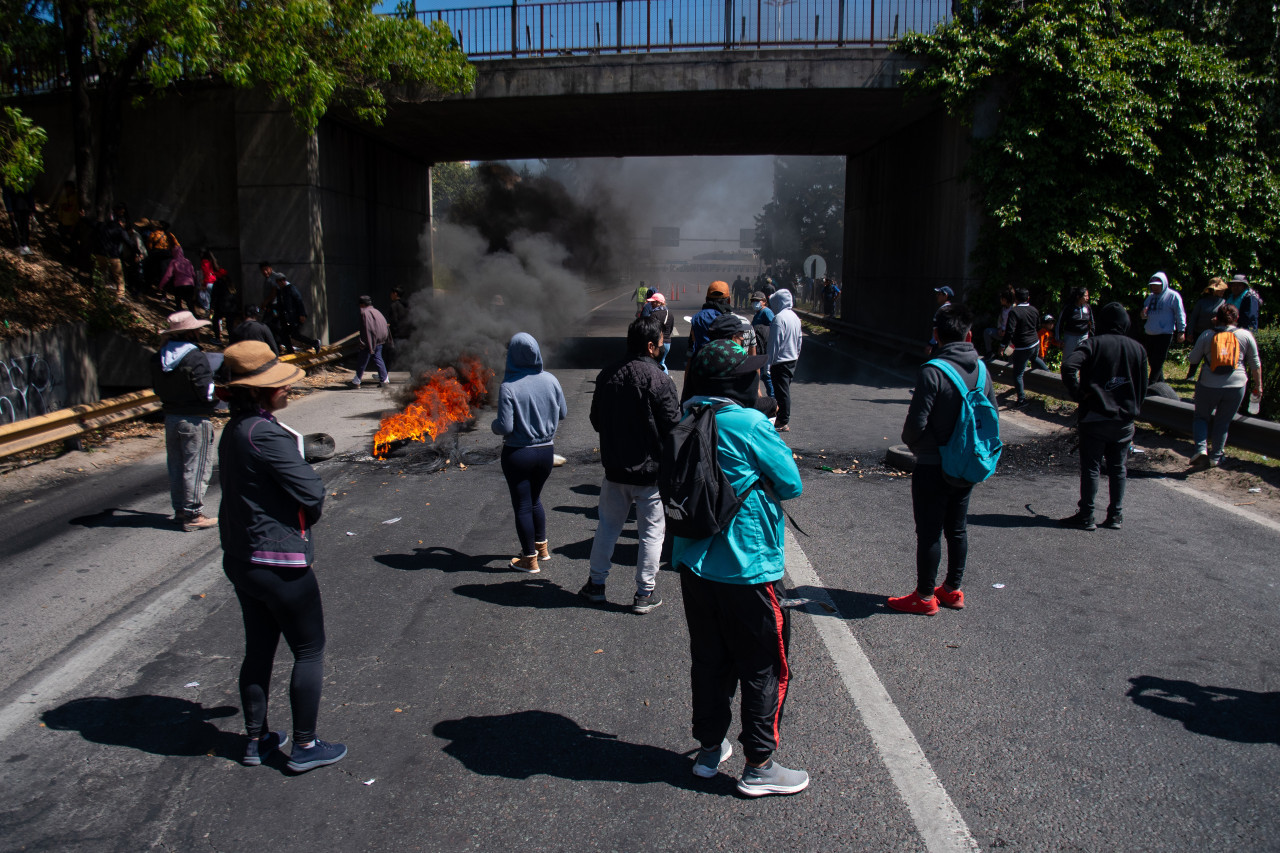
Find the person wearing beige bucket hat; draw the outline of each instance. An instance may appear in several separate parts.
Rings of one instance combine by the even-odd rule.
[[[249,767],[261,764],[264,757],[289,743],[289,733],[271,730],[266,713],[275,651],[282,634],[294,656],[290,693],[294,743],[286,766],[293,772],[303,772],[340,761],[347,753],[345,745],[318,740],[316,730],[322,686],[325,642],[324,618],[319,585],[312,567],[314,541],[309,528],[321,518],[325,493],[323,481],[303,457],[303,437],[277,420],[274,413],[287,406],[290,386],[305,376],[302,370],[280,360],[266,343],[245,340],[227,347],[220,375],[221,395],[230,404],[231,416],[218,447],[223,494],[220,527],[224,571],[232,584],[241,607],[246,634],[245,655],[238,678],[248,740],[241,762]]]
[[[150,362],[154,391],[161,402],[165,421],[166,450],[174,519],[186,533],[209,529],[217,524],[217,518],[205,516],[203,502],[212,471],[213,426],[210,417],[216,406],[212,368],[206,355],[198,346],[198,332],[210,322],[196,319],[189,311],[180,311],[168,316],[168,327],[160,332],[163,344]]]

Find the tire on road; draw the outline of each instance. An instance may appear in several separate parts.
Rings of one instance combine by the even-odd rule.
[[[911,450],[904,444],[890,446],[886,453],[885,460],[885,465],[907,472],[913,472],[915,464],[915,457]]]
[[[1167,382],[1157,382],[1149,385],[1147,392],[1148,396],[1156,396],[1167,399],[1176,400],[1180,399],[1178,394]]]

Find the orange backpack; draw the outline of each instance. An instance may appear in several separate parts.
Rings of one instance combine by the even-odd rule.
[[[1233,330],[1216,332],[1212,340],[1208,360],[1210,368],[1216,373],[1225,374],[1234,371],[1239,363],[1240,355],[1240,347],[1238,338]]]

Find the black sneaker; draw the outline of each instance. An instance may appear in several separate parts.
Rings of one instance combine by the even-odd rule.
[[[1123,514],[1119,511],[1109,513],[1101,526],[1108,529],[1117,530],[1121,529],[1123,521]]]
[[[655,589],[644,595],[638,594],[633,598],[632,612],[638,614],[646,614],[660,606],[662,602]]]
[[[585,600],[598,603],[606,601],[605,584],[597,584],[589,581],[579,590],[578,595]]]
[[[303,747],[295,742],[287,766],[289,770],[300,773],[338,762],[346,756],[347,750],[343,744],[325,742],[317,738],[310,747]]]
[[[246,766],[260,766],[263,757],[284,746],[289,742],[289,735],[285,732],[269,732],[258,739],[249,739],[241,763]]]
[[[1059,520],[1059,524],[1067,528],[1090,531],[1096,530],[1096,526],[1092,512],[1086,513],[1081,511]]]

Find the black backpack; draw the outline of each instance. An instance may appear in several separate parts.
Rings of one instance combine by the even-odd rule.
[[[702,403],[691,406],[690,415],[682,419],[664,439],[659,472],[659,489],[665,514],[667,531],[674,535],[691,539],[704,539],[724,531],[738,512],[750,491],[759,484],[759,478],[739,497],[720,465],[718,455],[718,432],[715,414],[728,403]]]

